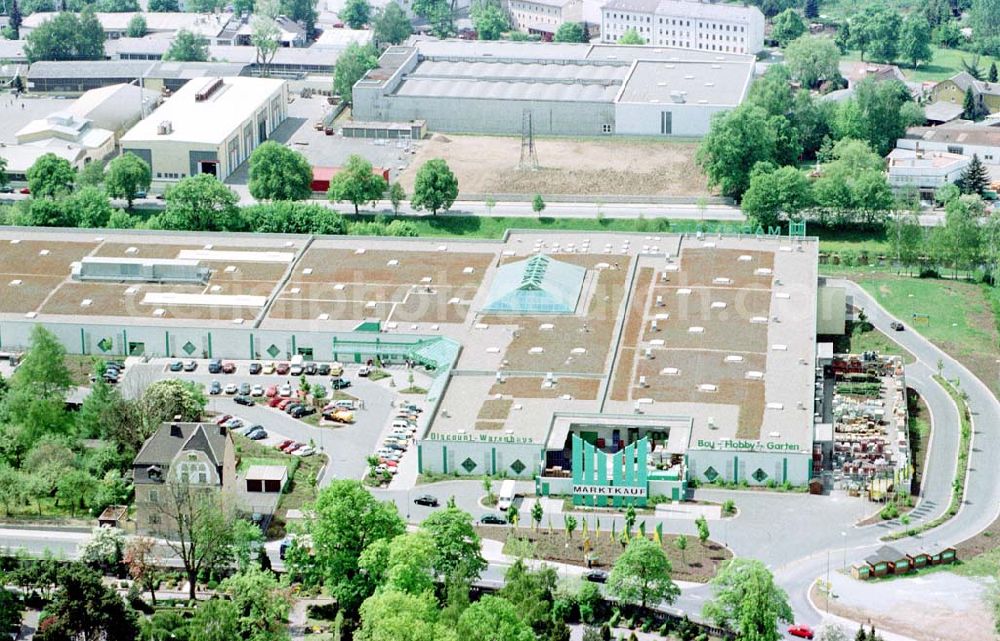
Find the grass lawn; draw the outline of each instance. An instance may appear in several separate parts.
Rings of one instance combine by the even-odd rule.
[[[857,354],[873,350],[883,355],[901,355],[905,363],[913,363],[916,359],[906,350],[901,347],[888,336],[877,329],[872,329],[868,331],[863,331],[854,323],[848,320],[846,333],[842,336],[833,337],[835,353],[846,353]]]
[[[963,58],[971,64],[975,54],[960,50],[944,48],[935,45],[931,45],[933,57],[931,62],[922,64],[915,69],[911,68],[908,62],[895,61],[900,67],[907,79],[918,82],[929,81],[937,82],[948,78],[960,72],[963,68],[961,62]],[[981,55],[979,65],[984,72],[988,71],[991,63],[996,59]],[[860,61],[859,51],[853,50],[841,58],[846,61]],[[826,9],[824,4],[824,14]]]
[[[95,363],[104,359],[91,355],[73,355],[67,354],[64,358],[65,364],[72,378],[75,385],[82,386],[90,386],[90,376],[94,371]]]
[[[911,485],[911,494],[919,494],[920,488],[924,471],[924,461],[930,437],[931,427],[929,409],[923,399],[912,390],[907,390],[909,440],[914,470],[913,481]]]
[[[237,434],[233,435],[240,461],[239,470],[255,463],[270,464],[284,464],[289,466],[290,479],[267,532],[268,539],[272,540],[284,537],[286,532],[286,516],[289,509],[300,509],[305,505],[314,501],[316,497],[316,481],[319,471],[327,461],[326,455],[316,454],[306,457],[296,457],[282,453],[276,449],[265,446]]]
[[[544,526],[538,529],[518,528],[515,537],[508,526],[477,526],[477,531],[481,537],[505,542],[504,550],[506,554],[516,550],[533,550],[532,558],[584,566],[583,537],[578,530],[570,540],[562,530],[548,531]],[[672,579],[699,582],[706,582],[714,576],[719,564],[733,556],[728,549],[710,540],[703,547],[696,536],[686,536],[687,547],[683,554],[674,544],[677,535],[664,535],[663,547],[673,566]],[[591,532],[592,553],[598,556],[592,567],[609,570],[624,548],[619,542],[611,540],[610,530],[604,529],[598,537]],[[518,540],[530,542],[518,544]]]
[[[968,282],[938,279],[921,279],[884,274],[863,275],[856,279],[881,305],[907,325],[907,331],[917,331],[964,364],[996,393],[1000,390],[998,375],[1000,352],[995,309],[1000,303],[1000,294],[985,286]],[[930,318],[924,323],[914,319],[913,314],[926,314]]]
[[[672,220],[656,218],[641,219],[595,218],[508,217],[464,216],[421,216],[417,217],[399,216],[398,218],[413,223],[421,237],[458,237],[496,239],[502,238],[508,229],[519,229],[561,231],[652,232],[696,232],[700,220]],[[347,220],[368,220],[373,217],[366,215],[355,216],[346,215]],[[724,222],[717,224],[733,225],[737,223]],[[714,225],[718,221],[705,221]]]

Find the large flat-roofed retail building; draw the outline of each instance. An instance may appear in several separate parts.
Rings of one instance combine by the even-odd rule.
[[[294,355],[321,361],[361,362],[377,357],[389,368],[410,362],[431,372],[416,454],[419,472],[535,479],[540,494],[570,495],[579,503],[645,502],[650,496],[682,497],[688,480],[804,484],[813,476],[817,454],[814,409],[817,356],[817,244],[814,239],[766,236],[512,232],[502,241],[121,232],[8,228],[0,231],[0,350],[16,351],[28,344],[36,323],[50,329],[71,353],[111,356],[285,360]]]
[[[353,115],[361,120],[401,122],[424,119],[430,131],[521,135],[529,116],[532,132],[543,135],[587,135],[702,136],[708,132],[712,114],[735,109],[745,98],[754,74],[754,56],[669,48],[559,43],[443,41],[416,40],[409,46],[390,47],[381,57],[377,68],[368,72],[353,88]]]
[[[223,181],[287,118],[288,88],[285,80],[241,77],[196,78],[186,84],[151,114],[136,125],[121,140],[122,151],[133,153],[142,158],[151,166],[154,184],[170,183],[196,174],[211,174]]]

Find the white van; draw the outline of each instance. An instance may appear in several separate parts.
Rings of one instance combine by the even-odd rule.
[[[497,508],[502,511],[506,511],[512,504],[516,496],[515,491],[515,482],[512,480],[506,480],[502,482],[498,497]]]
[[[394,429],[401,429],[408,432],[411,428],[412,424],[407,421],[403,420],[394,420],[390,426]]]

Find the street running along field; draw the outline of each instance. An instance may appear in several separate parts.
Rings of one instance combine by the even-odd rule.
[[[694,161],[697,143],[638,139],[584,139],[556,138],[536,139],[539,171],[519,171],[521,141],[518,137],[471,136],[436,134],[420,144],[415,156],[399,179],[407,192],[411,194],[417,169],[428,159],[444,158],[458,179],[460,193],[486,196],[506,194],[577,195],[630,195],[696,197],[709,195],[706,178]]]

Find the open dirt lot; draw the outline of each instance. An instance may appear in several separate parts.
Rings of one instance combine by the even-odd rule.
[[[705,177],[694,161],[696,143],[667,142],[654,140],[615,140],[535,139],[540,170],[534,171],[518,171],[521,141],[518,137],[465,136],[437,134],[421,144],[413,160],[398,178],[408,193],[412,193],[414,177],[419,166],[429,159],[444,158],[457,177],[461,194],[543,194],[696,196],[709,195]]]

